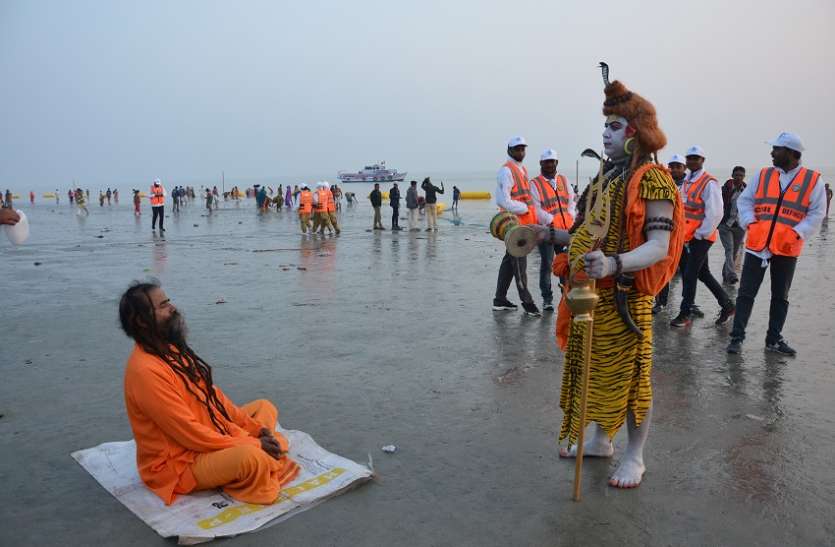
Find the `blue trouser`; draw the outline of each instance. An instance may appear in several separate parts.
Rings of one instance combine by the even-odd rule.
[[[551,280],[552,274],[552,266],[555,253],[555,248],[551,243],[538,243],[538,248],[541,259],[540,266],[540,273],[539,286],[543,301],[543,304],[553,304],[553,294]]]

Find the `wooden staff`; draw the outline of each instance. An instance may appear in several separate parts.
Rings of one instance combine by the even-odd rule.
[[[581,500],[581,490],[582,468],[584,452],[584,434],[586,418],[590,371],[591,351],[594,321],[594,309],[599,298],[595,290],[595,280],[589,280],[574,286],[567,296],[568,304],[574,315],[573,321],[578,324],[586,324],[583,352],[583,357],[581,379],[581,392],[579,426],[575,464],[575,472],[573,498],[576,502]]]

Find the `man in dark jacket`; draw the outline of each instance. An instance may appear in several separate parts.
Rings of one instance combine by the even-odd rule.
[[[392,209],[392,230],[398,231],[402,229],[399,226],[399,220],[400,194],[399,189],[397,183],[394,183],[389,193],[390,201],[390,205]]]
[[[444,194],[444,186],[442,181],[440,189],[432,184],[429,177],[426,177],[422,183],[421,187],[424,191],[426,205],[425,209],[427,226],[426,231],[437,231],[437,198],[436,194]]]
[[[381,221],[381,211],[382,197],[379,188],[379,183],[375,183],[374,188],[369,195],[369,199],[374,210],[374,222],[373,229],[378,229],[383,230],[385,229]]]

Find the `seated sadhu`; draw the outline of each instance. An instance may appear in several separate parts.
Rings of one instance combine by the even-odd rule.
[[[201,490],[221,488],[230,496],[242,502],[268,504],[276,501],[281,488],[296,477],[300,467],[287,456],[288,440],[275,430],[278,414],[276,407],[267,400],[257,400],[238,407],[213,383],[211,367],[186,343],[187,331],[184,319],[157,283],[136,283],[121,296],[119,311],[122,328],[136,343],[127,362],[124,387],[127,412],[137,446],[137,467],[143,482],[168,505],[179,495]]]

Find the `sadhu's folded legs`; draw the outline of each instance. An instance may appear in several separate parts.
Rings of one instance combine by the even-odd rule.
[[[298,473],[300,467],[284,454],[277,460],[259,447],[248,445],[242,445],[199,455],[190,468],[197,484],[194,490],[203,490],[221,487],[229,495],[237,500],[249,503],[270,504],[276,500],[282,487],[294,479]],[[241,406],[241,409],[271,431],[275,431],[278,413],[274,405],[266,400],[257,400]],[[287,440],[277,431],[274,435],[284,452],[289,448]]]

